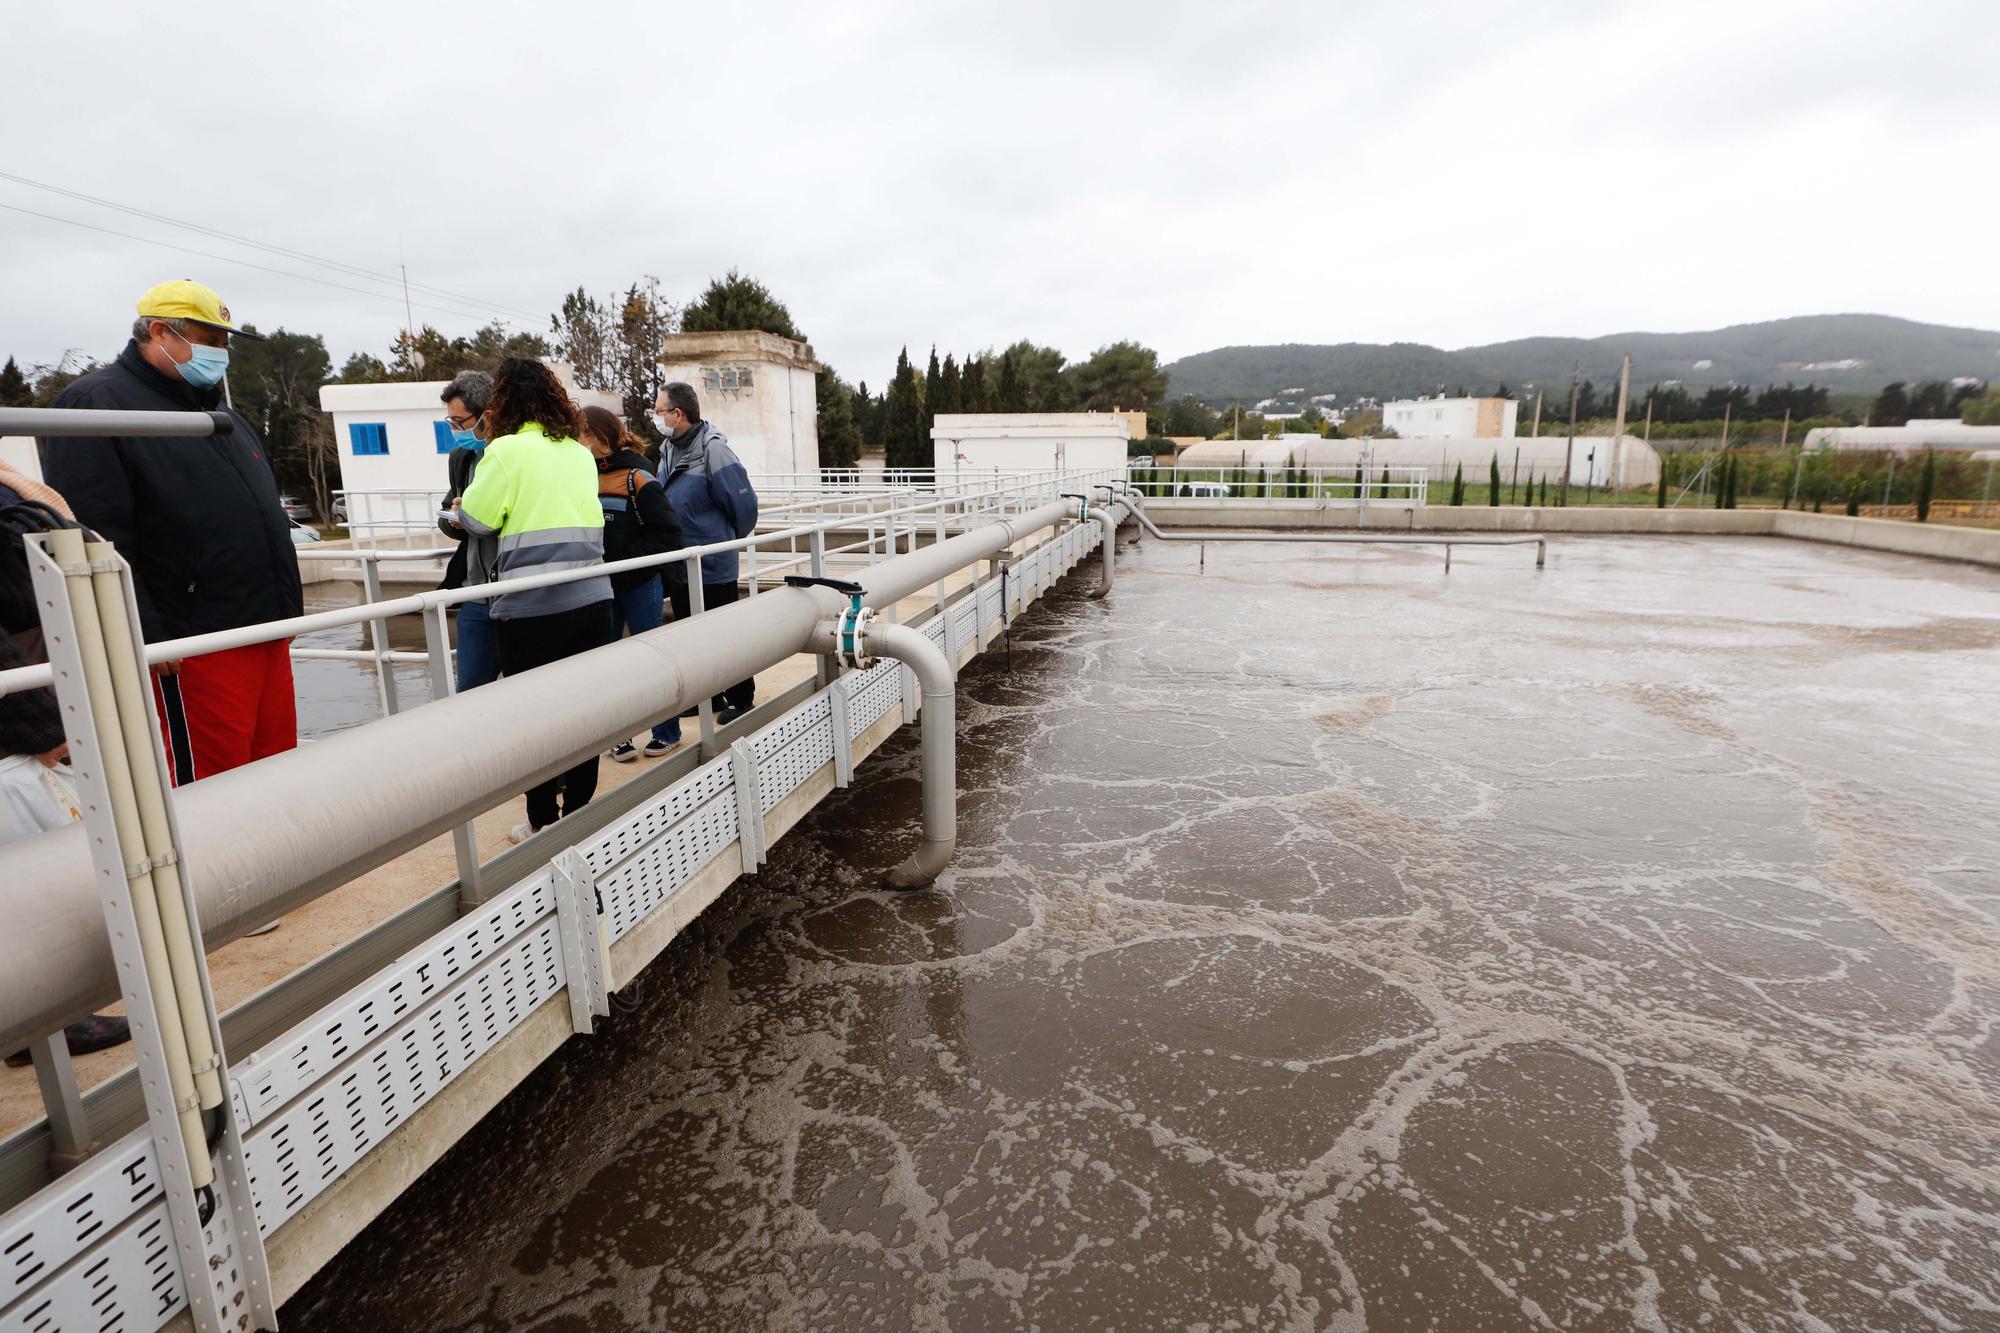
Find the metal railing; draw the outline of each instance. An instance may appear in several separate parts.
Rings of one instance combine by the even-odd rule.
[[[1424,467],[1288,468],[1280,466],[1202,467],[1135,465],[1128,468],[1128,479],[1145,499],[1191,499],[1207,501],[1305,501],[1319,504],[1364,506],[1374,504],[1419,508],[1428,504],[1429,469]]]

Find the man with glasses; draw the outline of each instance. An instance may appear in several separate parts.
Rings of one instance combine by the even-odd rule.
[[[759,502],[746,471],[721,431],[701,417],[698,397],[690,384],[675,380],[658,391],[654,414],[664,436],[659,474],[686,546],[704,546],[746,537],[755,529]],[[739,564],[735,550],[701,556],[699,564],[704,610],[737,601]],[[753,707],[755,683],[753,676],[731,685],[712,699],[718,723],[732,721]],[[666,590],[676,621],[687,619],[693,607],[684,564],[677,561],[668,565]]]
[[[187,278],[160,283],[139,298],[130,341],[114,361],[79,378],[55,399],[53,407],[221,413],[232,427],[203,439],[130,436],[54,437],[39,441],[46,482],[67,498],[79,521],[113,542],[132,568],[143,631],[150,643],[300,616],[302,597],[297,560],[271,462],[250,424],[229,406],[224,382],[232,337],[261,337],[236,325],[217,292]],[[178,786],[296,746],[296,716],[288,638],[155,665],[155,684],[173,780]]]
[[[494,379],[487,372],[468,370],[457,375],[440,393],[455,446],[448,457],[449,490],[442,505],[438,528],[460,545],[448,564],[441,588],[452,589],[494,581],[497,562],[497,538],[468,533],[449,511],[471,483],[486,444],[479,424],[493,395]],[[460,603],[456,615],[456,682],[460,692],[495,681],[501,675],[497,641],[485,600]]]

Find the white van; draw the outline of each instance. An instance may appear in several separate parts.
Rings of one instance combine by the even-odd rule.
[[[1182,484],[1178,491],[1179,496],[1186,498],[1225,498],[1231,494],[1231,488],[1226,484],[1218,482],[1191,482]]]

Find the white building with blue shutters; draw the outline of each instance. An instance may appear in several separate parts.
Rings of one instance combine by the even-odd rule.
[[[340,460],[348,526],[358,544],[429,546],[438,533],[435,524],[439,502],[448,489],[446,457],[453,445],[440,394],[447,380],[374,384],[328,384],[320,389],[320,406],[331,418]],[[598,405],[622,415],[621,399],[612,392],[576,388],[566,365],[554,367],[579,406]]]

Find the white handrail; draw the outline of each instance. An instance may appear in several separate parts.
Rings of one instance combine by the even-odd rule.
[[[403,615],[413,615],[510,593],[560,585],[606,575],[694,562],[707,555],[735,552],[850,527],[857,515],[844,515],[818,522],[664,553],[451,590],[440,589],[323,612],[146,644],[143,651],[148,664],[178,661],[195,656]],[[929,499],[909,495],[910,504],[865,515],[875,521],[912,516],[963,505],[965,514],[988,512],[996,507],[1004,514],[1012,504],[1058,485],[1083,486],[1114,475],[1108,468],[1051,475],[1049,482],[1031,482],[971,495],[945,495]],[[47,663],[0,672],[0,695],[51,685],[54,676]],[[372,555],[375,559],[420,558],[420,552],[313,552],[313,558],[338,560]],[[864,545],[856,542],[835,552],[851,550]],[[786,553],[803,560],[799,552]]]

